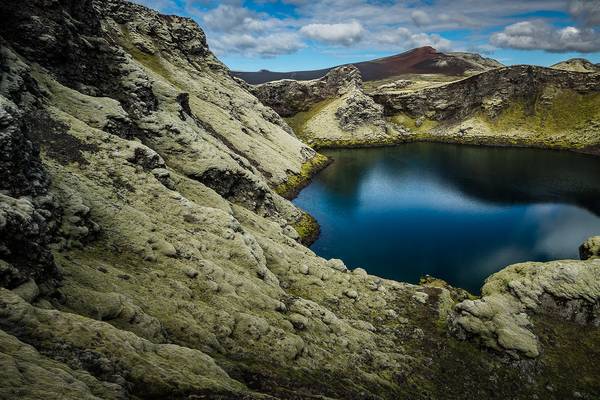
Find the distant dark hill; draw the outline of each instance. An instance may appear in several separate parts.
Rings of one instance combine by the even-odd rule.
[[[467,71],[482,71],[493,68],[502,67],[500,63],[494,60],[482,57],[478,54],[466,53],[441,53],[431,47],[427,46],[408,51],[397,55],[353,64],[359,69],[364,81],[380,80],[403,74],[429,74],[462,75]],[[240,72],[232,71],[232,75],[238,77],[251,84],[258,84],[283,79],[306,80],[317,79],[323,76],[333,68],[309,71],[277,72],[263,70],[256,72]]]

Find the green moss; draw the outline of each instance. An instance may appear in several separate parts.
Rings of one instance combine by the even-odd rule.
[[[307,142],[310,146],[316,149],[356,148],[381,147],[387,146],[391,146],[418,140],[418,137],[412,137],[396,135],[390,135],[384,138],[380,138],[373,140],[357,138],[339,139],[325,139],[321,138],[317,139],[312,139]]]
[[[531,133],[540,143],[546,143],[552,147],[570,147],[595,143],[586,143],[595,135],[585,136],[585,132],[594,121],[600,121],[600,94],[580,94],[571,90],[554,90],[548,89],[544,95],[538,97],[532,102],[521,100],[515,102],[501,112],[497,118],[481,117],[493,132],[505,132],[516,129]]]
[[[302,140],[308,139],[305,132],[306,126],[308,122],[336,99],[334,98],[329,98],[315,104],[309,110],[304,112],[300,112],[293,116],[285,119],[288,124],[294,131],[298,137]]]
[[[125,25],[120,25],[120,29],[122,34],[121,39],[121,44],[134,59],[148,69],[160,76],[161,76],[171,83],[176,85],[171,74],[165,65],[166,62],[159,56],[155,54],[149,54],[142,51],[136,47],[131,39],[129,31]]]
[[[134,46],[131,46],[128,50],[135,60],[141,64],[145,67],[151,70],[171,82],[171,75],[167,68],[164,66],[164,62],[162,60],[159,56],[155,55],[148,54],[141,51]]]
[[[318,223],[314,217],[307,213],[303,212],[302,215],[298,221],[292,224],[292,225],[299,235],[301,243],[307,246],[311,245],[317,239],[320,232],[320,227]]]
[[[326,156],[317,153],[314,157],[303,164],[299,173],[292,174],[288,176],[287,180],[275,188],[275,191],[282,196],[288,199],[294,198],[299,192],[299,191],[309,183],[312,176],[328,165],[330,161]]]
[[[552,385],[556,398],[572,398],[574,390],[594,396],[588,397],[583,395],[583,398],[598,398],[600,391],[598,384],[598,376],[600,376],[600,365],[596,361],[600,356],[600,330],[589,327],[585,328],[576,323],[548,315],[541,316],[534,316],[533,323],[537,335],[544,350],[541,361],[543,375]],[[542,391],[546,388],[539,384],[538,390]]]
[[[401,125],[413,131],[418,133],[427,132],[439,126],[439,122],[432,120],[427,119],[423,119],[422,123],[417,127],[417,118],[402,113],[392,116],[390,119],[390,121],[396,124]]]

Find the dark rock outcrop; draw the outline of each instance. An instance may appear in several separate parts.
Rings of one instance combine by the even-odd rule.
[[[113,46],[103,35],[99,10],[111,9],[116,12],[125,8],[135,12],[135,7],[123,7],[122,3],[112,1],[100,2],[69,0],[58,2],[50,2],[43,0],[33,0],[25,3],[13,0],[8,0],[2,4],[3,11],[0,23],[0,35],[10,42],[15,50],[32,62],[38,63],[51,71],[61,83],[89,95],[110,97],[118,99],[127,111],[137,116],[145,115],[156,108],[156,101],[149,83],[143,76],[134,81],[126,81],[121,78],[133,71],[127,71],[126,54]]]
[[[252,88],[253,94],[260,99],[262,103],[274,109],[277,113],[283,117],[288,117],[296,114],[300,112],[309,110],[311,106],[326,99],[339,96],[356,87],[360,87],[362,80],[360,73],[356,67],[350,65],[333,69],[320,79],[309,81],[283,80],[263,84]]]
[[[335,115],[339,122],[340,128],[345,131],[353,131],[366,124],[371,124],[378,127],[382,130],[385,130],[385,122],[383,118],[383,107],[375,102],[368,96],[358,89],[349,94],[342,106],[336,110]]]
[[[523,100],[532,104],[541,96],[545,87],[550,86],[560,89],[568,89],[583,94],[600,92],[600,77],[596,75],[587,75],[532,66],[517,66],[492,70],[462,80],[438,87],[407,93],[374,93],[373,97],[376,102],[383,105],[387,115],[393,115],[400,112],[406,113],[414,117],[425,116],[430,119],[438,121],[459,121],[466,118],[476,112],[482,111],[492,119],[516,100]]]
[[[33,143],[24,120],[25,115],[12,101],[0,95],[0,260],[3,264],[0,270],[0,286],[13,288],[31,279],[41,283],[59,277],[48,244],[52,242],[60,215],[60,211],[52,196],[48,194],[50,179],[40,160],[38,145]],[[3,75],[4,80],[9,75]],[[29,119],[34,115],[28,115]]]
[[[326,165],[326,159],[288,133],[284,121],[230,76],[226,68],[209,52],[202,30],[189,19],[163,15],[123,0],[34,0],[22,3],[10,0],[0,6],[0,238],[0,398],[119,399],[289,399],[328,398],[335,399],[528,398],[547,396],[546,384],[551,381],[555,398],[598,397],[597,334],[588,322],[577,320],[571,310],[597,311],[599,270],[597,260],[522,266],[494,279],[477,303],[469,304],[465,293],[431,281],[419,286],[370,276],[364,269],[349,270],[341,260],[323,260],[298,242],[315,231],[315,223],[282,196],[309,180],[313,171]],[[360,90],[356,70],[349,68],[317,83],[311,102],[323,93],[333,96],[323,124],[340,131],[338,121],[368,137],[383,111]],[[539,288],[555,295],[556,305],[546,300]],[[463,336],[450,336],[452,329],[462,329]]]
[[[600,258],[600,236],[594,236],[585,241],[580,247],[579,249],[580,259],[585,260],[596,258]]]

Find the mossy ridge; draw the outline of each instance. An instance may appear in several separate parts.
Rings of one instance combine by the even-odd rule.
[[[315,116],[319,113],[331,103],[337,99],[334,98],[330,98],[321,101],[317,103],[308,110],[306,111],[300,112],[291,117],[285,119],[289,126],[293,129],[296,134],[301,140],[306,141],[311,138],[306,137],[306,124]]]
[[[385,137],[367,138],[353,137],[334,139],[311,137],[307,137],[304,130],[305,124],[320,111],[330,103],[331,98],[327,104],[320,103],[319,110],[313,108],[310,112],[298,114],[287,121],[294,130],[300,139],[312,147],[317,150],[324,149],[357,148],[382,147],[391,146],[419,141],[427,141],[435,137],[428,132],[438,127],[439,122],[431,120],[425,120],[422,125],[417,126],[416,118],[413,118],[405,114],[399,114],[389,119],[390,122],[396,125],[401,125],[411,130],[411,134],[403,134],[388,126],[388,133]],[[303,120],[302,127],[299,131],[298,124],[294,121],[290,121],[301,114]],[[306,115],[311,112],[310,116]]]
[[[408,115],[409,114],[401,113],[390,117],[390,121],[395,124],[401,125],[410,130],[414,132],[420,133],[427,132],[436,128],[441,124],[437,121],[425,118],[418,122],[419,119]]]
[[[226,370],[230,377],[246,383],[249,389],[261,393],[268,393],[273,396],[267,399],[314,399],[329,400],[349,398],[367,400],[379,400],[387,398],[401,398],[405,389],[380,379],[376,382],[379,387],[375,390],[373,381],[366,381],[360,378],[356,378],[356,368],[350,364],[342,369],[325,369],[316,371],[304,368],[287,368],[283,377],[278,366],[265,364],[262,360],[245,359],[234,364],[227,359],[219,360],[220,365]]]
[[[375,92],[378,88],[380,86],[392,83],[399,80],[408,80],[414,82],[408,87],[403,89],[403,91],[409,91],[414,92],[426,88],[458,81],[470,76],[474,74],[456,75],[449,75],[430,73],[432,74],[420,74],[406,73],[379,80],[363,82],[363,87],[365,91],[370,93]]]
[[[425,290],[429,297],[425,304],[416,304],[406,297],[396,299],[392,309],[403,310],[409,321],[400,327],[392,325],[388,327],[398,332],[397,341],[407,354],[421,360],[429,360],[433,362],[418,363],[410,374],[400,374],[395,378],[410,391],[407,398],[450,399],[497,398],[528,399],[535,395],[545,394],[550,398],[574,398],[572,393],[566,394],[571,382],[576,382],[580,379],[578,375],[569,380],[560,375],[563,366],[573,374],[577,374],[577,364],[570,361],[564,363],[558,360],[566,349],[573,352],[573,358],[581,357],[582,352],[572,347],[577,344],[576,324],[562,321],[571,331],[567,330],[549,339],[545,349],[552,347],[553,357],[543,353],[538,360],[520,360],[518,368],[505,368],[515,360],[492,351],[482,351],[481,345],[476,342],[460,340],[448,334],[448,326],[441,313],[446,308],[442,305],[444,289],[449,290],[449,299],[454,303],[466,295],[470,298],[476,298],[461,289],[446,287],[444,282],[434,278],[426,278],[420,283],[426,285]],[[591,360],[596,354],[592,353],[578,361],[588,363],[583,379],[597,376],[597,367]],[[587,333],[581,347],[593,349],[598,347],[598,332]],[[530,381],[525,377],[533,371],[538,371],[540,376],[549,376],[549,379]],[[583,398],[596,398],[585,396],[598,390],[590,380],[589,387],[582,388]],[[422,342],[406,334],[416,327],[422,331]],[[504,385],[478,384],[491,380],[499,382],[511,382]],[[542,319],[551,328],[555,327],[553,322],[547,320],[545,315]],[[547,383],[552,383],[554,392],[547,389]],[[533,323],[538,326],[537,318]]]
[[[165,65],[169,63],[157,54],[152,55],[142,52],[134,46],[131,46],[128,51],[138,63],[158,76],[163,78],[167,82],[176,88],[181,89],[181,85]]]
[[[516,137],[508,135],[493,135],[489,134],[463,135],[458,133],[441,135],[433,132],[428,132],[422,134],[413,136],[408,142],[420,142],[441,143],[467,145],[498,147],[514,147],[533,148],[577,151],[577,149],[566,147],[553,146],[532,140],[528,137]]]
[[[486,119],[490,126],[498,131],[505,131],[520,127],[530,131],[544,135],[549,135],[566,131],[573,131],[583,128],[591,122],[600,120],[600,93],[586,94],[580,94],[572,90],[547,88],[545,92],[536,98],[532,105],[523,100],[515,101],[495,119]]]
[[[133,59],[152,72],[161,77],[174,86],[179,87],[178,82],[174,79],[172,74],[165,65],[166,61],[156,54],[149,54],[144,52],[134,45],[131,39],[131,34],[126,25],[119,25],[119,27],[121,34],[117,39],[121,45],[133,58]]]
[[[600,94],[580,94],[571,90],[558,90],[549,88],[534,100],[533,104],[529,104],[524,100],[515,101],[494,119],[480,111],[465,121],[468,129],[461,129],[461,126],[450,122],[443,123],[425,118],[417,128],[416,118],[403,113],[388,118],[390,123],[401,125],[415,133],[405,137],[405,141],[424,142],[435,142],[472,145],[543,148],[547,149],[568,150],[598,155],[599,140],[594,133],[595,128],[600,120]],[[477,129],[473,133],[467,126],[474,125]]]
[[[145,53],[141,51],[134,46],[130,46],[128,50],[135,60],[158,75],[164,78],[171,83],[173,83],[171,79],[171,74],[163,64],[164,61],[158,56]]]
[[[548,315],[532,317],[535,332],[541,342],[544,352],[538,363],[538,367],[541,368],[548,384],[543,388],[540,384],[536,391],[541,392],[545,390],[552,393],[553,398],[600,398],[600,390],[598,386],[598,376],[600,376],[600,365],[597,361],[600,357],[600,329],[585,329],[577,323]],[[577,382],[579,387],[563,386],[569,382]]]
[[[302,188],[304,188],[310,181],[314,175],[323,169],[333,161],[322,154],[317,153],[314,157],[307,161],[302,165],[299,173],[294,173],[288,176],[287,180],[275,188],[276,193],[289,200],[295,198]]]
[[[309,246],[316,241],[320,233],[320,227],[316,219],[312,216],[306,212],[302,212],[301,216],[297,222],[291,224],[298,234],[300,238],[301,243],[305,245],[305,246]]]
[[[600,95],[587,96],[575,94],[576,98],[583,99],[585,112],[577,116],[575,120],[567,118],[578,112],[572,111],[564,112],[564,117],[556,117],[558,113],[541,105],[534,117],[527,116],[524,102],[517,102],[501,113],[494,121],[480,112],[470,119],[480,125],[481,131],[476,133],[459,131],[454,124],[425,119],[417,127],[417,118],[404,114],[398,114],[388,118],[390,124],[400,125],[409,130],[409,134],[391,135],[383,139],[366,140],[356,139],[332,139],[312,138],[304,141],[315,149],[354,148],[389,146],[415,142],[430,142],[504,147],[526,147],[577,151],[596,155],[600,153],[600,140],[594,139],[592,134],[585,136],[578,134],[591,121],[600,120],[600,99]],[[554,103],[552,108],[558,108],[557,103],[570,102],[564,99]],[[548,120],[554,121],[548,126]]]
[[[399,136],[390,136],[385,138],[385,140],[373,140],[355,139],[355,138],[336,140],[338,139],[313,139],[307,143],[316,150],[329,149],[352,148],[384,147],[387,146],[392,146],[413,141],[409,138],[397,135]]]

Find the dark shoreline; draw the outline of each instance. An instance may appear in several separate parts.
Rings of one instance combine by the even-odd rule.
[[[600,157],[600,145],[596,146],[579,148],[556,147],[533,143],[525,141],[510,143],[502,140],[494,141],[485,141],[489,137],[483,136],[469,138],[459,137],[446,137],[436,136],[419,137],[413,138],[407,137],[387,142],[365,143],[340,143],[312,144],[311,147],[316,150],[350,149],[371,148],[390,147],[413,143],[441,143],[472,146],[478,146],[508,148],[527,148],[562,152],[564,151],[590,155],[596,157]]]

